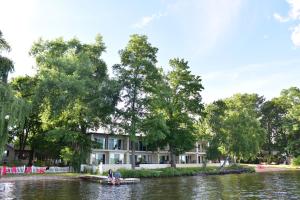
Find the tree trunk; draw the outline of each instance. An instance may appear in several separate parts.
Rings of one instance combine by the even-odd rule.
[[[31,146],[30,158],[29,156],[28,166],[32,166],[33,164],[34,150]]]
[[[135,169],[136,162],[135,157],[135,142],[132,142],[132,152],[131,150],[132,154],[131,153],[132,157],[132,160],[131,158],[132,164],[131,162],[132,166],[131,164],[133,170],[134,169]]]
[[[26,148],[26,143],[28,136],[28,130],[26,129],[24,129],[20,136],[19,152],[18,158],[20,159],[24,159],[24,156],[23,156],[25,148]]]
[[[136,138],[136,114],[137,116],[136,110],[137,92],[137,87],[136,83],[134,84],[133,92],[133,96],[131,106],[131,133],[130,133],[132,138]],[[132,141],[132,169],[135,169],[136,162],[135,157],[135,144],[136,140]],[[137,73],[135,73],[134,77],[135,81],[134,82],[136,82],[137,75]]]
[[[174,152],[173,148],[170,148],[171,158],[171,167],[176,168],[176,156]]]
[[[227,156],[224,161],[220,168],[221,168],[225,167],[226,163],[229,158],[229,156]],[[235,159],[234,158],[234,160],[235,160]]]

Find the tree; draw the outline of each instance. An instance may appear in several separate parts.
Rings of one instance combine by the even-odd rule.
[[[0,82],[7,83],[8,78],[8,74],[14,71],[14,66],[12,61],[6,57],[0,55]],[[1,30],[0,31],[0,54],[3,50],[6,51],[10,51],[10,47],[9,45],[3,37]]]
[[[282,91],[280,96],[278,100],[284,108],[286,108],[287,112],[284,118],[284,122],[283,127],[287,134],[286,133],[287,139],[287,144],[286,151],[287,155],[291,155],[296,157],[300,155],[300,89],[296,87],[292,87],[290,88]]]
[[[0,84],[0,155],[2,155],[3,148],[7,142],[8,134],[9,119],[11,114],[11,107],[14,100],[12,92],[8,86],[1,83]]]
[[[135,149],[136,135],[142,132],[142,126],[149,113],[148,106],[156,84],[160,81],[158,70],[155,66],[156,62],[156,55],[158,48],[154,47],[147,41],[147,37],[142,35],[132,35],[126,47],[120,51],[121,63],[114,66],[114,72],[121,86],[120,101],[119,100],[120,108],[118,114],[120,115],[119,119],[120,125],[126,134],[129,134],[130,140],[133,144],[132,147],[132,167],[134,170],[136,161],[135,158]]]
[[[12,61],[7,58],[0,55],[0,156],[2,153],[3,148],[7,141],[9,134],[8,132],[11,127],[13,127],[16,122],[22,122],[24,114],[24,107],[25,109],[24,103],[21,99],[15,98],[14,94],[9,85],[7,85],[7,78],[9,73],[13,71],[13,65]],[[10,47],[3,37],[0,30],[0,54],[4,50],[9,52]]]
[[[94,44],[83,44],[76,39],[65,41],[61,38],[50,41],[46,41],[40,40],[32,46],[31,53],[35,58],[39,69],[37,74],[39,81],[36,98],[40,99],[41,119],[44,131],[57,130],[62,133],[64,129],[66,133],[81,133],[82,136],[73,138],[78,139],[72,146],[74,155],[80,154],[81,162],[85,162],[85,154],[90,150],[88,145],[81,146],[81,140],[85,140],[90,137],[87,130],[98,127],[109,118],[114,109],[118,96],[117,86],[116,82],[108,78],[106,64],[101,58],[102,53],[106,50],[101,36],[98,35]],[[77,170],[79,161],[75,163]]]
[[[267,101],[262,105],[261,110],[262,115],[261,122],[262,126],[265,128],[266,132],[266,138],[265,143],[263,147],[264,150],[268,150],[269,154],[270,157],[272,152],[273,151],[278,151],[282,153],[286,153],[287,139],[286,135],[287,133],[285,129],[284,130],[284,125],[285,117],[287,113],[287,110],[284,105],[281,104],[278,98],[274,98],[273,100]]]
[[[150,122],[151,122],[147,129],[151,131],[151,127],[157,127],[157,133],[153,129],[153,134],[148,134],[148,139],[150,136],[152,142],[163,146],[169,145],[171,156],[171,163],[172,167],[176,167],[176,157],[185,152],[192,149],[195,144],[197,136],[197,130],[195,125],[203,113],[203,108],[202,99],[200,93],[203,89],[201,82],[201,78],[192,74],[189,70],[188,62],[182,59],[175,58],[177,59],[171,59],[169,63],[172,69],[165,77],[166,82],[161,82],[156,89],[157,99],[154,103],[153,108],[153,116]]]
[[[222,100],[218,100],[210,104],[205,107],[205,116],[201,121],[199,124],[199,132],[202,138],[206,139],[209,143],[206,153],[207,158],[211,160],[219,159],[222,157],[226,156],[222,150],[225,144],[226,140],[226,138],[224,132],[224,124],[225,112],[227,108],[226,103]]]
[[[3,37],[3,34],[1,30],[0,31],[0,50],[5,49],[6,50],[10,50],[10,46],[9,45]]]
[[[16,97],[21,99],[24,103],[24,113],[23,117],[24,117],[23,121],[15,124],[11,132],[12,132],[15,138],[17,138],[16,144],[18,144],[19,148],[19,159],[23,159],[24,151],[27,145],[29,145],[29,141],[37,134],[41,132],[41,121],[39,116],[40,112],[40,104],[39,99],[36,98],[36,92],[38,85],[38,78],[36,77],[24,76],[26,77],[18,77],[13,79],[10,83],[11,88],[14,90]],[[34,148],[31,144],[31,153],[28,164],[31,165],[32,163]]]
[[[214,108],[213,112],[208,112],[208,116],[212,118],[208,121],[213,133],[211,143],[209,150],[211,152],[215,152],[214,154],[227,156],[239,161],[241,159],[248,159],[255,156],[259,151],[263,143],[265,135],[265,132],[259,121],[260,115],[260,109],[263,99],[256,94],[237,94],[224,100],[225,105],[218,103],[208,107]],[[212,119],[217,120],[217,122],[210,120]]]

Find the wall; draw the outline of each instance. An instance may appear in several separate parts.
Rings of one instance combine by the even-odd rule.
[[[193,167],[201,167],[204,165],[200,164],[195,164],[197,163],[193,164],[195,163],[191,164],[176,164],[176,167],[180,168]]]
[[[153,169],[166,168],[172,166],[169,164],[140,164],[138,168],[137,166],[137,169]]]
[[[114,171],[118,169],[124,168],[127,169],[131,169],[131,164],[103,164],[103,171],[109,171],[107,170],[112,169]]]

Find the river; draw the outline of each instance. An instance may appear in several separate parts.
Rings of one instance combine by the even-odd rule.
[[[103,185],[96,183],[74,180],[38,180],[32,181],[0,182],[0,199],[44,200],[71,200],[82,199],[86,200],[99,199],[103,200],[108,199],[123,199],[168,200],[185,199],[183,200],[196,199],[269,199],[300,199],[300,171],[290,171],[288,172],[258,173],[251,174],[229,175],[196,176],[186,177],[159,178],[147,179],[142,179],[141,183],[130,185],[113,186]]]

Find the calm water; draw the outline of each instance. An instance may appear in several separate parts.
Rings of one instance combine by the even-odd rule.
[[[300,171],[295,172],[285,172],[235,175],[213,176],[208,176],[204,177],[200,176],[151,179],[144,179],[138,184],[132,185],[110,186],[102,185],[95,183],[80,181],[55,181],[51,180],[43,181],[22,181],[6,183],[0,183],[0,199],[9,199],[40,200],[44,199],[48,200],[77,199],[154,199],[172,200],[177,199],[182,199],[186,200],[191,199],[280,199],[300,199]]]

